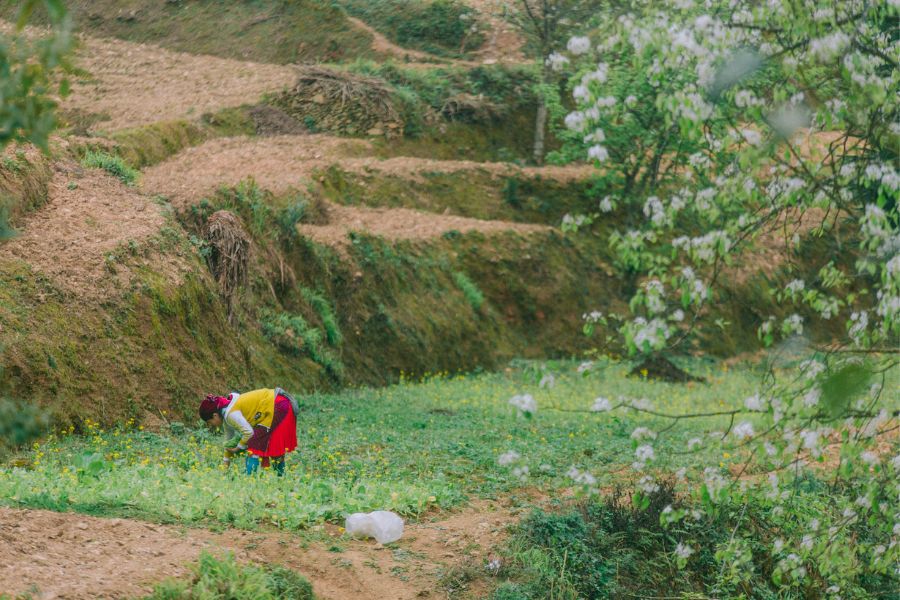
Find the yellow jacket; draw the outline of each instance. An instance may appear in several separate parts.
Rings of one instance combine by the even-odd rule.
[[[240,433],[240,441],[236,444],[238,448],[245,449],[254,432],[253,427],[260,425],[271,429],[274,415],[275,389],[260,389],[241,394],[226,407],[224,414],[226,441],[227,445],[233,445],[228,441]]]

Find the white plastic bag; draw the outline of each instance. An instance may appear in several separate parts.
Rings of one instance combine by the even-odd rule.
[[[403,533],[404,524],[402,519],[395,513],[388,511],[375,511],[370,513],[355,513],[346,518],[345,528],[347,533],[355,537],[372,537],[382,544],[386,544],[399,540]]]

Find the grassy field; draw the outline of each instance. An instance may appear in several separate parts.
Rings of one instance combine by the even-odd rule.
[[[492,497],[519,487],[569,488],[575,485],[567,473],[572,467],[593,473],[600,488],[628,479],[634,443],[630,435],[635,426],[657,427],[656,418],[630,413],[568,413],[589,408],[597,396],[647,398],[656,409],[670,413],[738,406],[752,391],[756,379],[752,370],[730,370],[712,363],[693,363],[693,370],[709,378],[707,385],[677,386],[627,377],[624,363],[599,363],[589,375],[578,374],[576,363],[549,363],[545,371],[524,363],[497,374],[462,376],[436,375],[382,389],[352,389],[336,394],[304,395],[299,425],[300,448],[289,459],[288,476],[280,480],[269,473],[249,481],[236,465],[222,469],[220,437],[179,423],[170,423],[166,432],[148,432],[130,422],[112,430],[101,430],[94,422],[86,421],[87,435],[55,434],[12,464],[0,468],[0,498],[8,505],[137,517],[168,522],[224,525],[251,528],[262,522],[278,528],[295,529],[360,510],[391,509],[411,518],[431,510],[452,508],[471,496]],[[659,465],[674,468],[697,463],[697,456],[676,454],[698,430],[722,428],[715,420],[671,431],[657,443],[657,453],[668,461]],[[531,393],[539,405],[534,417],[528,419],[508,403],[512,395]],[[498,458],[511,450],[523,458],[505,466],[498,465]],[[541,388],[538,381],[551,372],[556,384]],[[720,460],[723,467],[743,457],[725,454]],[[516,468],[528,465],[530,474],[513,473]]]

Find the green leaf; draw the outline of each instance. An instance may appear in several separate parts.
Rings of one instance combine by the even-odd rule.
[[[821,401],[826,411],[832,416],[837,416],[844,413],[850,405],[851,401],[866,390],[873,373],[866,365],[858,363],[846,364],[837,371],[826,376],[821,384],[822,394]]]

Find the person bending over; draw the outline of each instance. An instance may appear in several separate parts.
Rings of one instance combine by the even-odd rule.
[[[298,403],[281,388],[256,390],[244,393],[233,392],[225,396],[208,395],[199,405],[199,415],[211,430],[224,425],[226,443],[224,461],[227,466],[236,454],[247,450],[248,454],[245,463],[246,474],[256,473],[262,460],[263,468],[267,468],[271,462],[278,476],[283,476],[285,469],[285,454],[294,450],[297,446],[296,423]]]

